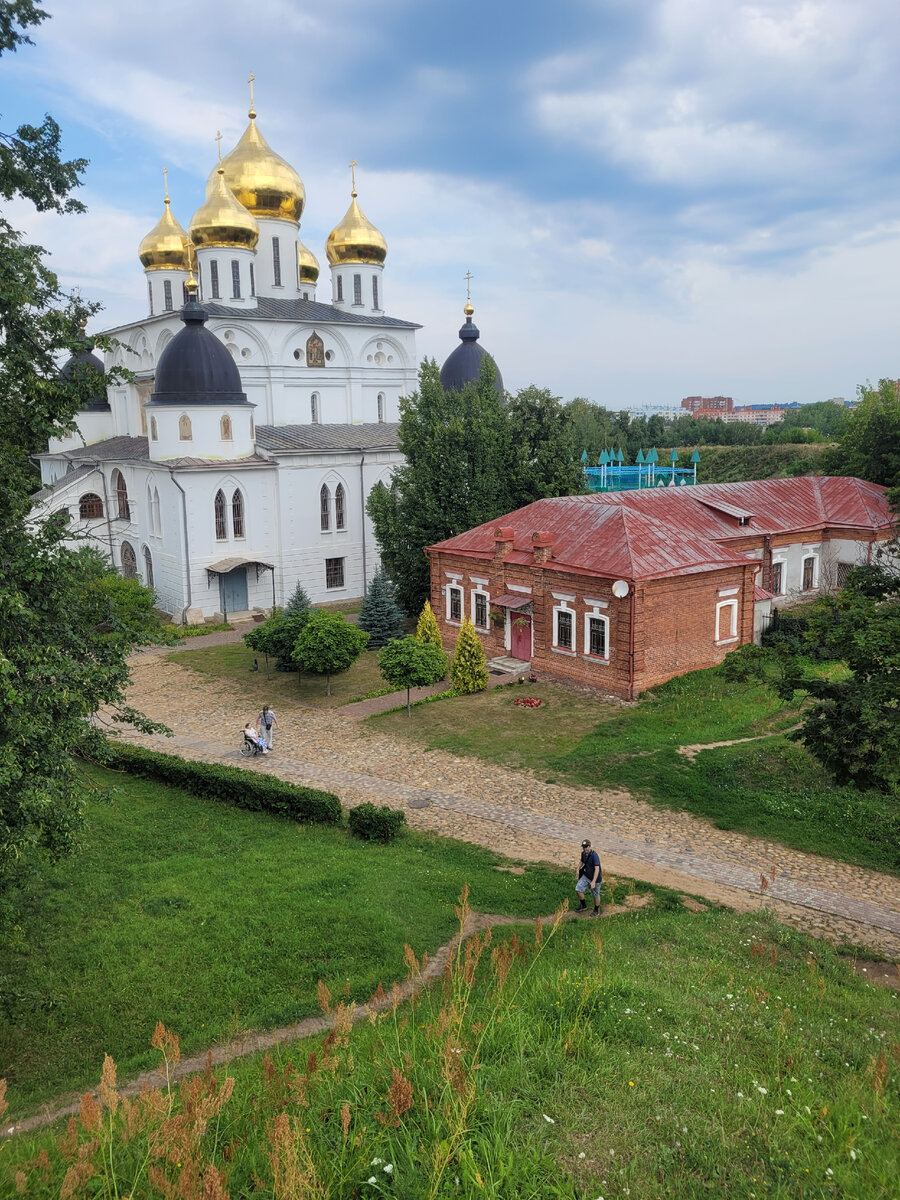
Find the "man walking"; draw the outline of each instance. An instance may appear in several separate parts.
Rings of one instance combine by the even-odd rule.
[[[277,720],[273,711],[268,705],[264,705],[257,719],[260,737],[264,739],[269,750],[271,750],[273,745],[273,727],[277,725]]]
[[[585,893],[589,888],[594,900],[594,906],[590,916],[598,917],[600,910],[600,889],[602,881],[602,872],[598,853],[592,849],[590,840],[586,839],[582,843],[582,847],[576,889],[579,900],[579,911],[586,911],[587,907],[585,897]]]

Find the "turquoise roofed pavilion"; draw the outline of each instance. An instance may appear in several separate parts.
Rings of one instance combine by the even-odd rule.
[[[588,490],[594,492],[628,491],[663,486],[684,486],[698,483],[697,470],[700,459],[699,449],[695,449],[690,457],[690,466],[686,468],[678,467],[679,455],[676,447],[671,449],[667,465],[660,464],[660,456],[655,446],[645,452],[639,448],[633,464],[626,463],[623,448],[602,449],[595,467],[586,465],[589,460],[585,451],[581,457]]]

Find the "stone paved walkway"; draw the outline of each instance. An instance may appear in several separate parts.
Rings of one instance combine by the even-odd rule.
[[[242,760],[238,747],[239,714],[246,708],[238,686],[211,680],[178,666],[177,659],[148,654],[134,658],[131,703],[176,729],[174,740],[129,733],[131,739],[192,758],[233,764],[334,791],[349,807],[366,800],[405,809],[411,825],[488,846],[515,859],[573,864],[581,838],[588,835],[600,850],[606,871],[673,886],[743,910],[767,904],[784,920],[820,936],[867,945],[892,957],[900,957],[900,879],[846,864],[838,863],[739,833],[719,830],[687,813],[659,810],[623,792],[546,784],[533,775],[435,751],[383,735],[339,713],[280,701],[276,752],[264,759]]]

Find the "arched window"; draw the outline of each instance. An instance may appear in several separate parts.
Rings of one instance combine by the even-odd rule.
[[[155,533],[154,522],[154,517],[152,493],[149,483],[146,490],[146,510],[148,527],[151,534]]]
[[[164,292],[164,307],[167,312],[173,311],[174,306],[173,301],[172,285],[170,280],[164,280],[163,284]]]
[[[117,504],[118,518],[126,521],[130,519],[130,514],[126,483],[124,478],[120,471],[116,469],[113,474],[113,480],[115,488]]]
[[[155,416],[151,416],[150,425],[150,430],[151,440],[156,441],[158,440],[158,424]]]
[[[383,423],[385,419],[385,397],[383,393],[379,393],[377,397],[377,419],[379,423]]]
[[[144,545],[143,552],[145,575],[145,582],[147,587],[154,588],[153,566],[151,553],[148,547]]]
[[[319,394],[315,392],[311,394],[310,402],[311,410],[311,422],[315,424],[320,422],[319,400]]]
[[[121,547],[121,561],[122,573],[125,578],[137,578],[137,564],[135,552],[133,548],[129,542],[125,541]]]
[[[160,499],[158,489],[154,487],[151,510],[152,514],[152,526],[156,534],[161,534],[161,526]]]
[[[236,489],[233,493],[232,500],[232,523],[233,535],[236,539],[245,537],[244,526],[244,503],[242,494],[240,490]]]
[[[99,495],[92,493],[88,493],[81,496],[79,503],[79,517],[83,520],[95,519],[103,517],[103,506],[102,501]]]
[[[226,415],[222,416],[220,423],[221,439],[227,441],[232,440],[232,424],[230,416]]]
[[[186,414],[182,414],[179,420],[179,439],[189,441],[192,439],[192,431],[191,420]]]
[[[373,275],[372,280],[373,309],[378,310],[379,306],[378,277]]]
[[[320,493],[320,527],[322,532],[330,530],[330,492],[328,486],[323,484]]]
[[[338,484],[335,493],[335,526],[337,530],[343,530],[346,528],[345,517],[345,490],[342,484]]]
[[[215,534],[217,540],[226,540],[228,536],[226,501],[223,491],[221,489],[217,491],[214,502],[215,526]]]

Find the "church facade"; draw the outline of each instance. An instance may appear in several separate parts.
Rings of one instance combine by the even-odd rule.
[[[119,569],[155,588],[160,608],[189,623],[282,605],[299,581],[317,603],[359,597],[378,564],[377,547],[364,504],[377,482],[388,482],[402,460],[397,443],[399,398],[417,387],[416,323],[386,315],[383,279],[387,242],[359,207],[354,172],[349,209],[326,240],[330,295],[320,298],[319,263],[298,237],[306,190],[297,172],[269,147],[258,128],[251,99],[248,127],[233,150],[221,159],[207,180],[206,199],[185,229],[175,220],[166,190],[163,215],[138,248],[147,283],[147,313],[142,319],[107,331],[119,345],[102,360],[87,347],[63,368],[97,372],[97,397],[78,415],[77,426],[39,456],[44,488],[35,496],[35,516],[66,510],[76,531],[104,552]],[[183,364],[178,391],[163,397],[157,385],[161,361],[182,327],[182,312],[199,302],[205,314],[204,329],[216,338],[236,369],[239,384],[209,392],[207,363]],[[114,367],[132,372],[130,381],[118,382]],[[208,355],[210,343],[204,341],[196,353]]]

